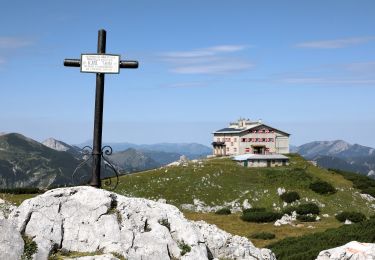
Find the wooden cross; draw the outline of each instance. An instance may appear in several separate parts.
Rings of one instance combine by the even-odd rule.
[[[100,169],[101,171],[101,158],[103,153],[102,148],[102,136],[103,114],[104,86],[104,75],[110,73],[119,73],[119,68],[138,68],[138,61],[130,61],[120,60],[120,55],[106,54],[106,31],[102,29],[98,31],[98,37],[97,54],[81,54],[81,59],[64,59],[64,66],[73,67],[81,67],[81,72],[96,73],[96,86],[95,109],[94,123],[93,146],[92,154],[93,158],[92,167],[93,167],[91,179],[89,185],[100,188],[101,184]]]

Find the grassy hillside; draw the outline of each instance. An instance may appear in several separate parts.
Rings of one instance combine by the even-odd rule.
[[[281,211],[290,205],[312,201],[319,205],[321,212],[321,220],[317,222],[296,222],[297,226],[285,225],[277,227],[270,223],[253,223],[242,221],[239,213],[228,215],[219,215],[212,213],[184,212],[186,217],[193,220],[204,220],[209,223],[215,224],[230,233],[248,237],[258,232],[271,232],[277,236],[271,240],[251,239],[256,246],[263,247],[290,237],[297,237],[324,231],[331,228],[339,228],[342,224],[335,219],[334,214],[343,211],[358,211],[363,213],[368,217],[375,214],[375,209],[372,204],[361,197],[359,188],[354,186],[352,180],[336,172],[313,166],[300,156],[291,154],[289,166],[274,168],[245,168],[228,159],[210,159],[204,160],[200,163],[190,163],[186,166],[175,166],[152,170],[122,177],[116,192],[129,196],[142,197],[156,200],[161,198],[166,199],[168,203],[178,207],[182,204],[192,204],[194,198],[198,199],[211,206],[220,205],[236,200],[241,204],[246,198],[253,207],[263,207],[275,211]],[[319,179],[330,183],[336,188],[337,192],[330,195],[320,195],[310,189],[309,185]],[[283,188],[287,191],[297,191],[301,198],[299,202],[286,205],[280,198],[277,192],[277,188]],[[329,217],[323,217],[326,213]]]
[[[164,198],[169,203],[178,206],[182,204],[192,204],[194,198],[198,199],[211,206],[218,205],[237,200],[241,203],[247,198],[253,207],[284,208],[284,203],[277,193],[277,188],[284,188],[288,191],[295,191],[299,193],[302,201],[314,201],[321,206],[322,214],[333,214],[354,206],[366,215],[375,213],[367,201],[361,198],[357,189],[353,188],[353,183],[337,173],[316,167],[310,164],[298,155],[290,155],[291,162],[289,166],[274,168],[245,168],[228,159],[212,159],[204,160],[202,164],[191,163],[187,166],[173,166],[121,177],[119,186],[116,191],[121,194],[152,199]],[[338,190],[334,195],[320,195],[309,189],[309,185],[316,180],[323,180],[332,184]]]

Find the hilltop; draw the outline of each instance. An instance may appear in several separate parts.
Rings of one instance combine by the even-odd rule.
[[[298,155],[290,154],[290,166],[271,168],[245,168],[238,165],[230,159],[208,159],[183,165],[166,167],[121,177],[117,193],[153,199],[164,199],[169,203],[179,207],[183,204],[193,204],[195,198],[210,206],[221,206],[227,203],[235,201],[241,204],[246,198],[253,207],[284,208],[284,202],[279,198],[278,189],[298,192],[303,200],[310,201],[314,200],[319,204],[324,205],[323,213],[333,214],[352,206],[354,202],[368,214],[374,212],[360,195],[359,191],[352,187],[352,183],[339,174],[331,171],[314,166]],[[309,189],[309,185],[316,180],[324,180],[332,184],[338,190],[335,194],[328,196],[318,194]]]
[[[339,173],[314,166],[297,154],[289,154],[291,165],[274,168],[245,168],[238,165],[229,158],[217,158],[198,161],[192,161],[178,165],[151,170],[127,176],[122,176],[116,192],[124,195],[165,201],[182,209],[187,217],[194,220],[203,220],[216,225],[230,233],[245,236],[258,232],[269,231],[276,234],[276,238],[270,241],[260,240],[253,240],[257,246],[265,246],[270,243],[288,237],[323,231],[329,228],[338,228],[341,224],[335,218],[335,214],[346,210],[363,212],[367,217],[375,214],[375,204],[362,194],[360,190],[354,187],[352,181]],[[298,227],[289,225],[277,227],[272,223],[262,224],[244,222],[240,218],[241,213],[235,213],[241,211],[243,206],[259,207],[276,212],[281,212],[290,206],[311,202],[318,205],[320,209],[320,221],[308,223],[296,222]],[[312,191],[309,187],[311,183],[321,180],[328,182],[336,189],[336,193],[329,195],[322,195]],[[302,197],[298,202],[286,203],[279,198],[280,191],[296,191]],[[227,215],[217,215],[212,212],[223,207],[229,207],[235,214]]]

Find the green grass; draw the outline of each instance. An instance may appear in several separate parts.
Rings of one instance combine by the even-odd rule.
[[[340,174],[313,166],[301,157],[294,154],[290,155],[291,162],[289,166],[270,168],[245,168],[228,159],[210,159],[204,160],[203,167],[190,163],[187,167],[176,166],[158,169],[120,177],[120,183],[115,192],[125,195],[137,197],[142,197],[156,200],[160,198],[166,199],[167,203],[179,206],[183,204],[192,204],[195,197],[210,206],[219,205],[239,199],[240,204],[243,200],[248,199],[251,205],[257,207],[264,207],[268,209],[277,208],[285,208],[276,191],[278,187],[282,187],[289,191],[297,191],[301,198],[300,203],[306,202],[306,197],[309,201],[314,200],[320,207],[323,214],[334,214],[347,209],[353,205],[366,215],[370,215],[375,213],[359,195],[350,180],[346,179]],[[323,180],[332,184],[337,190],[336,194],[326,195],[318,194],[309,189],[310,184],[318,180]],[[276,207],[272,207],[275,202]]]
[[[16,205],[17,206],[19,206],[24,200],[32,198],[38,195],[39,194],[14,194],[0,193],[0,198],[4,200],[12,203]]]

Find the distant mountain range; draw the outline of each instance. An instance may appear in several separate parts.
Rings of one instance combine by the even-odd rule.
[[[33,187],[37,187],[44,188],[52,186],[69,185],[73,184],[72,175],[76,166],[80,163],[80,160],[69,153],[65,151],[58,151],[50,148],[36,141],[19,134],[13,133],[8,134],[4,134],[0,136],[0,188]],[[83,167],[76,175],[82,175],[89,176],[89,167]]]
[[[79,181],[87,181],[91,173],[90,162],[81,169],[77,176],[86,176],[86,177],[73,183],[72,176],[75,169],[82,161],[84,155],[79,147],[51,138],[40,143],[20,134],[14,133],[6,134],[1,132],[0,137],[0,188],[33,187],[44,188],[54,186],[72,185],[73,184],[77,185]],[[177,144],[169,143],[150,145],[139,145],[128,143],[117,143],[115,144],[102,144],[105,145],[111,145],[114,149],[114,153],[108,157],[109,159],[121,173],[128,173],[146,170],[156,168],[178,160],[183,154],[192,159],[206,156],[207,154],[211,154],[211,149],[203,145],[192,143]],[[103,169],[101,175],[105,177],[113,174],[107,170]]]
[[[206,146],[201,144],[195,143],[166,143],[146,144],[142,144],[138,145],[138,144],[129,143],[123,142],[125,143],[103,143],[103,145],[108,145],[112,147],[114,152],[119,152],[124,151],[130,148],[132,148],[139,151],[143,151],[145,153],[149,153],[153,151],[156,152],[162,152],[166,153],[179,154],[179,156],[184,155],[191,159],[195,159],[205,157],[210,154],[212,154],[212,148]],[[87,145],[91,146],[93,141],[87,141],[83,143],[76,146],[83,147]]]
[[[298,153],[307,159],[316,161],[319,166],[326,168],[334,168],[363,174],[375,179],[375,149],[357,144],[350,144],[342,140],[337,140],[333,141],[315,141],[299,146],[291,146],[291,152],[295,152]]]

